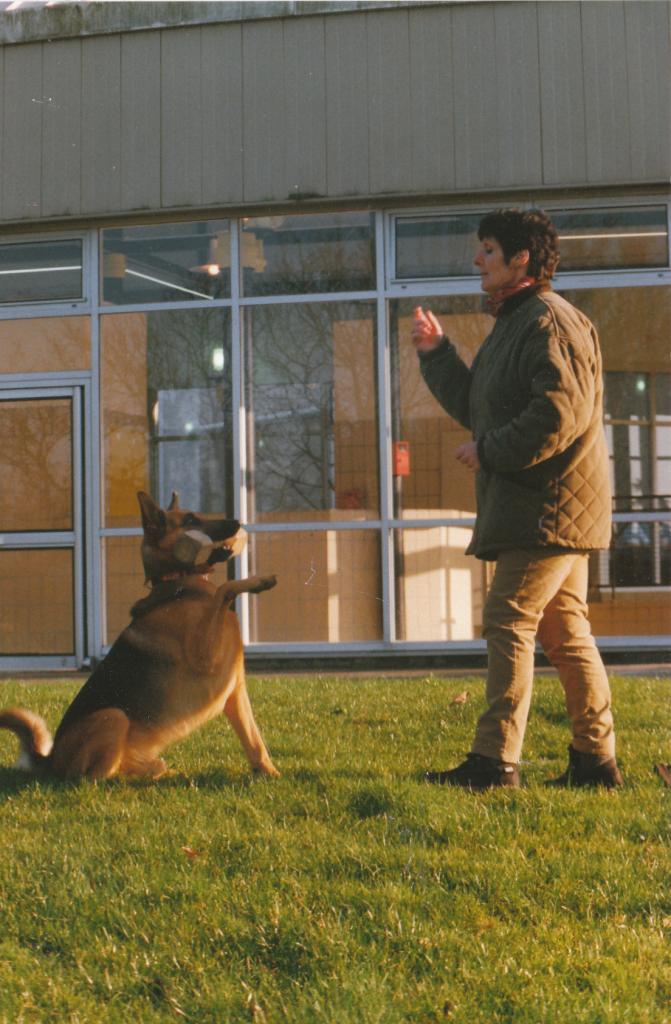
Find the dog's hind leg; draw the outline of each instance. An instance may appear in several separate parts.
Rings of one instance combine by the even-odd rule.
[[[254,718],[246,686],[243,667],[240,665],[234,690],[224,706],[224,711],[239,739],[251,766],[254,771],[270,776],[276,776],[280,774],[273,764]]]
[[[130,723],[125,713],[117,708],[105,708],[88,715],[68,728],[64,734],[57,738],[52,754],[51,766],[55,775],[61,778],[71,779],[83,776],[94,780],[110,778],[118,774],[124,757],[127,737]]]

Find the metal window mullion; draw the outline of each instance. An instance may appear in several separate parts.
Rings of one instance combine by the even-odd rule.
[[[380,498],[380,512],[382,523],[380,543],[383,625],[383,640],[388,644],[396,639],[396,622],[393,544],[393,530],[388,525],[393,516],[393,499],[391,475],[391,447],[392,435],[391,382],[387,302],[385,296],[385,221],[383,212],[377,211],[375,215],[376,249],[376,279],[377,287],[376,310],[376,359],[378,390],[378,426]]]
[[[61,548],[73,548],[75,544],[75,529],[64,531],[39,531],[24,533],[18,531],[5,534],[1,536],[0,550],[33,550]]]
[[[240,220],[232,217],[230,223],[231,253],[231,339],[232,406],[233,481],[234,491],[234,517],[245,524],[248,517],[246,432],[244,397],[244,379],[240,274]],[[237,600],[243,644],[249,643],[249,594],[244,594]],[[249,575],[249,553],[246,545],[235,566],[237,578],[243,578]]]
[[[73,528],[74,535],[73,552],[73,590],[74,618],[73,629],[74,653],[77,664],[81,666],[84,656],[84,617],[85,605],[84,568],[83,503],[84,499],[83,458],[84,447],[83,436],[83,423],[82,394],[79,388],[73,388],[71,398],[72,423],[71,438]]]
[[[252,306],[302,304],[318,304],[358,301],[374,301],[378,292],[371,290],[362,291],[348,291],[321,293],[283,294],[275,294],[267,296],[245,297],[240,299],[240,304],[245,307]]]
[[[222,308],[230,308],[232,304],[231,298],[214,298],[210,300],[188,300],[164,302],[124,304],[101,306],[101,310],[107,315],[121,315],[131,313],[141,313],[195,310]]]
[[[103,508],[105,489],[103,485],[104,461],[104,451],[102,431],[101,324],[100,310],[102,306],[100,264],[101,231],[95,230],[90,233],[89,255],[92,289],[90,296],[92,305],[91,322],[91,372],[93,385],[88,405],[89,432],[86,456],[87,480],[86,484],[88,557],[87,564],[87,611],[89,618],[88,654],[95,657],[101,649],[105,638],[107,616],[106,575],[102,529],[104,525]]]

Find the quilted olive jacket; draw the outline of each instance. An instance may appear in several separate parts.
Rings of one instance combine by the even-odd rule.
[[[585,316],[549,288],[519,293],[508,300],[469,370],[446,337],[434,350],[420,355],[421,372],[432,393],[449,414],[473,432],[482,468],[476,473],[476,527],[467,551],[483,559],[495,559],[500,551],[514,548],[556,546],[567,549],[586,550],[608,547],[612,530],[608,459],[602,420],[603,395],[601,358],[596,331]]]

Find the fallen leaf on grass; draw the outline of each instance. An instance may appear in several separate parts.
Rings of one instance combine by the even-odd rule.
[[[671,787],[671,765],[667,764],[660,764],[662,763],[656,765],[656,770],[662,779],[666,786]]]
[[[190,859],[195,859],[202,855],[201,854],[200,851],[195,850],[189,846],[182,846],[181,849],[186,855]]]
[[[451,705],[461,705],[465,704],[469,697],[469,691],[463,691],[452,699]]]

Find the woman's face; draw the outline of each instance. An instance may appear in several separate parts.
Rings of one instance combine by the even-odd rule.
[[[513,286],[526,276],[528,264],[528,253],[521,259],[522,254],[517,254],[506,264],[503,251],[499,243],[493,238],[485,237],[480,243],[474,262],[480,273],[482,290],[491,294]]]

